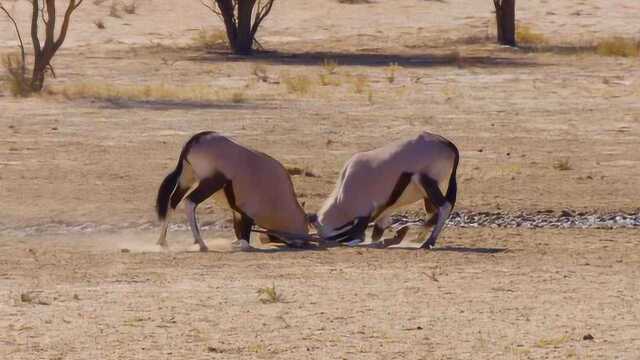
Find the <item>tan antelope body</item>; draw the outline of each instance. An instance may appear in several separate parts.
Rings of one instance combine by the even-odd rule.
[[[281,163],[265,154],[245,147],[224,136],[214,132],[203,132],[193,136],[183,147],[176,169],[166,177],[159,189],[156,205],[158,216],[163,222],[161,234],[158,244],[166,247],[167,219],[169,208],[174,209],[185,198],[187,215],[195,240],[200,246],[200,251],[206,251],[207,247],[201,237],[197,224],[196,211],[198,204],[215,194],[218,199],[222,198],[233,211],[235,235],[245,249],[249,243],[252,226],[256,224],[267,230],[289,235],[294,239],[308,239],[308,224],[306,216],[296,198],[291,178]]]
[[[455,203],[457,190],[456,177],[459,155],[455,145],[443,137],[425,132],[414,138],[369,151],[356,154],[347,162],[333,192],[318,212],[315,224],[319,234],[324,239],[346,243],[353,245],[363,241],[366,228],[370,221],[375,222],[373,237],[374,242],[379,241],[390,222],[389,216],[392,211],[401,207],[424,199],[426,211],[434,215],[429,223],[435,226],[430,236],[421,247],[433,247]],[[387,245],[399,243],[406,233],[406,228],[397,233],[394,242]]]

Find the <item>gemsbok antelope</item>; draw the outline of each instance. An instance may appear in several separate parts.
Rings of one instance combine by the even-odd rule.
[[[208,249],[200,234],[196,214],[197,205],[215,194],[214,198],[232,209],[235,234],[241,248],[245,250],[250,247],[250,234],[254,224],[274,233],[286,235],[291,241],[283,240],[291,245],[299,245],[308,239],[308,223],[306,215],[297,200],[291,179],[287,171],[281,163],[265,154],[245,147],[226,137],[215,132],[206,131],[195,135],[183,146],[176,168],[164,179],[158,191],[156,206],[157,215],[162,222],[161,232],[158,244],[166,248],[167,242],[168,214],[184,199],[186,203],[186,213],[193,236],[201,251],[207,251]],[[270,240],[277,240],[276,236],[270,235]]]
[[[400,243],[409,229],[403,228],[397,232],[395,238],[388,242],[379,242],[384,232],[391,222],[390,217],[392,210],[423,200],[427,214],[432,214],[428,224],[435,226],[421,248],[433,248],[455,204],[457,191],[456,174],[459,158],[459,152],[454,144],[441,136],[425,132],[416,137],[369,151],[355,154],[344,166],[334,190],[318,212],[317,216],[311,216],[311,220],[321,238],[325,240],[355,245],[363,241],[368,224],[374,222],[372,240],[375,245],[385,247]]]

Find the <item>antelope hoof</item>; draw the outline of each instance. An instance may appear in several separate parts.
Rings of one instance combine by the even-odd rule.
[[[358,245],[364,241],[360,239],[355,239],[348,242],[345,242],[344,245],[351,247],[357,246]]]
[[[206,246],[200,246],[199,251],[202,252],[208,252],[208,247]]]
[[[377,242],[372,242],[370,245],[371,248],[380,249],[382,249],[386,247],[384,243],[384,241],[375,241]]]
[[[232,243],[232,245],[233,249],[243,251],[248,251],[252,249],[250,244],[247,240],[241,239]]]

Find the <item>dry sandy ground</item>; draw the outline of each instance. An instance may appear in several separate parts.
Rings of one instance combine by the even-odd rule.
[[[87,1],[78,11],[67,42],[54,62],[58,77],[47,84],[59,88],[84,82],[93,84],[170,86],[188,93],[193,86],[218,89],[221,94],[240,93],[243,100],[233,104],[224,94],[215,102],[68,100],[58,95],[16,99],[0,91],[0,330],[0,359],[260,358],[512,358],[636,359],[640,357],[638,231],[526,231],[446,229],[440,251],[340,249],[326,251],[227,253],[228,240],[212,241],[222,252],[190,253],[187,232],[171,233],[174,252],[163,253],[154,247],[156,230],[130,230],[154,220],[153,201],[159,181],[174,165],[181,146],[194,132],[215,129],[317,176],[294,176],[296,191],[312,212],[329,192],[342,164],[351,154],[427,130],[449,136],[461,150],[459,209],[474,210],[543,210],[638,211],[640,200],[640,60],[567,52],[562,54],[500,48],[485,39],[492,28],[490,1],[380,1],[359,5],[291,0],[278,4],[259,37],[269,52],[250,59],[194,49],[191,38],[202,28],[221,28],[197,1],[140,1],[136,14],[108,17],[110,2]],[[614,35],[638,36],[640,6],[633,0],[609,1],[521,1],[518,17],[558,46]],[[122,226],[121,232],[19,235],[26,226],[86,223]],[[207,234],[208,239],[229,238],[228,213],[209,204],[200,207],[202,221],[224,224],[224,232]],[[274,283],[284,295],[284,303],[261,304],[255,291]],[[0,20],[0,52],[13,51],[14,37],[9,23]],[[311,85],[307,94],[291,93],[284,83],[294,76],[305,76]],[[338,61],[331,85],[321,85],[324,58]],[[23,24],[28,14],[27,2],[4,1]],[[559,171],[552,165],[567,160],[571,170]],[[390,82],[390,62],[400,65]],[[267,73],[265,82],[254,75],[256,69]],[[96,21],[103,20],[107,29],[97,30]],[[581,340],[589,332],[595,341]]]
[[[13,239],[0,239],[0,356],[4,359],[208,359],[212,358],[359,359],[637,359],[640,354],[640,262],[636,234],[629,231],[531,231],[449,230],[443,246],[434,252],[403,248],[382,250],[334,248],[326,251],[233,253],[225,251],[225,240],[210,241],[223,252],[183,252],[190,241],[184,236],[173,242],[177,250],[170,253],[154,252],[150,234],[136,233],[86,237],[77,236],[34,238],[17,242]],[[258,289],[274,285],[283,301],[265,305],[259,300]],[[28,294],[28,301],[21,301],[21,294]],[[589,333],[594,340],[582,340]]]

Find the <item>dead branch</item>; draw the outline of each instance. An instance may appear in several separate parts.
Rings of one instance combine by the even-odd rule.
[[[19,46],[21,54],[21,59],[22,63],[21,65],[21,69],[23,76],[26,72],[26,64],[24,44],[18,27],[17,23],[13,17],[3,5],[4,4],[0,3],[0,10],[2,10],[13,24],[19,41]]]

